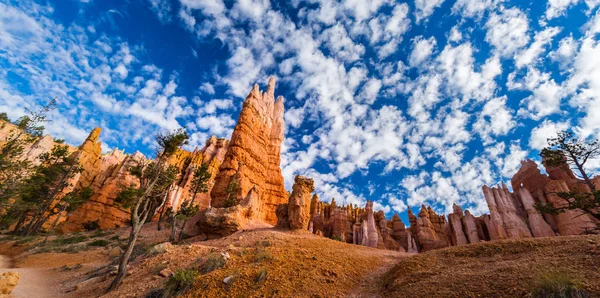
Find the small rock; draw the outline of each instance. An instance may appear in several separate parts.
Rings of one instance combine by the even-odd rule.
[[[243,240],[244,237],[243,236],[239,236],[238,239],[238,240],[242,241],[240,240]]]
[[[224,284],[228,284],[232,281],[233,277],[233,275],[226,277],[223,281]]]
[[[173,272],[167,268],[164,269],[159,272],[160,277],[161,276],[165,277],[169,277],[174,274],[173,273]]]
[[[230,259],[230,257],[229,253],[225,252],[226,253],[221,253],[221,255],[226,261]]]
[[[1,274],[0,275],[0,294],[10,294],[12,291],[17,285],[19,281],[20,275],[18,272],[6,272]]]
[[[169,242],[163,242],[165,243],[158,244],[152,247],[149,252],[151,254],[159,254],[167,252],[168,250],[172,248],[172,244]]]

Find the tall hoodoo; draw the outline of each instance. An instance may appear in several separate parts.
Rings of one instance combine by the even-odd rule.
[[[283,121],[284,109],[282,96],[274,100],[275,78],[270,78],[266,92],[262,93],[256,84],[245,100],[237,124],[234,129],[229,146],[223,162],[215,179],[215,183],[211,193],[211,206],[218,208],[223,207],[227,196],[227,188],[238,168],[240,163],[244,164],[239,174],[239,190],[236,196],[241,198],[246,196],[250,189],[255,186],[260,194],[261,213],[255,218],[273,224],[277,222],[275,211],[278,205],[287,201],[280,165],[280,152],[284,137],[284,125]]]

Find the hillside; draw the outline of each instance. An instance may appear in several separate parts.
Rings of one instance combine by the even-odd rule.
[[[576,287],[586,290],[593,297],[600,297],[600,236],[575,236],[498,241],[441,249],[401,259],[397,265],[384,276],[381,292],[384,296],[391,297],[523,297],[553,283],[564,285],[571,283]]]
[[[48,290],[47,297],[151,297],[164,288],[169,276],[181,269],[198,270],[199,274],[185,293],[186,297],[454,297],[519,297],[528,295],[543,285],[544,278],[572,281],[574,285],[587,291],[592,297],[600,295],[600,236],[578,236],[498,241],[441,249],[419,254],[408,254],[348,244],[300,231],[293,232],[261,227],[242,231],[220,239],[201,241],[189,238],[188,243],[170,246],[163,250],[152,249],[154,243],[164,241],[166,234],[156,233],[154,223],[144,227],[138,256],[131,264],[130,273],[121,287],[107,295],[102,296],[111,279],[116,250],[121,240],[115,240],[114,234],[125,236],[126,229],[104,232],[78,233],[81,243],[63,244],[74,236],[54,239],[46,250],[35,249],[36,239],[14,245],[14,240],[5,239],[0,246],[2,255],[12,250],[12,263],[21,270],[31,270],[29,277],[23,277],[21,282],[34,289],[43,287]],[[102,239],[105,246],[95,246],[90,243]],[[27,280],[42,276],[43,280]],[[228,260],[224,261],[222,255],[229,255]]]

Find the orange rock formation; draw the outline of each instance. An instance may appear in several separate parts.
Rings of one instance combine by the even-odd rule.
[[[211,192],[212,206],[218,208],[225,206],[225,201],[229,194],[226,193],[227,187],[230,183],[234,174],[238,173],[239,187],[236,197],[244,197],[254,186],[258,190],[261,207],[257,218],[273,225],[277,222],[275,211],[278,205],[287,202],[287,198],[280,166],[280,151],[284,136],[284,126],[283,119],[284,109],[282,97],[274,98],[275,80],[270,78],[266,92],[262,93],[256,84],[244,102],[237,124],[234,129],[229,146]]]

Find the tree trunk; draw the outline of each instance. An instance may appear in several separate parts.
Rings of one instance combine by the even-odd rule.
[[[55,228],[61,216],[62,212],[64,212],[64,207],[62,210],[61,209],[57,215],[57,216],[52,225],[48,231],[44,240],[41,245],[41,246],[45,246],[46,243],[50,234]]]
[[[184,230],[185,232],[185,227],[187,223],[188,220],[185,220],[182,225],[181,228],[177,241],[178,242],[182,241],[183,240]]]
[[[27,215],[28,212],[25,212],[20,218],[15,227],[13,230],[14,235],[15,234],[19,233],[19,231],[25,222]]]
[[[140,221],[136,226],[132,226],[132,229],[129,238],[127,248],[123,255],[122,255],[120,260],[117,274],[115,278],[107,290],[109,292],[117,288],[121,284],[127,273],[127,266],[131,255],[135,246],[141,226],[143,225],[143,221]]]
[[[581,175],[585,182],[589,187],[592,192],[596,190],[595,189],[594,185],[589,178],[587,174],[583,168],[583,165],[580,164],[573,154],[571,154],[571,157],[573,160]]]
[[[174,242],[176,237],[177,231],[177,223],[176,216],[172,216],[172,226],[171,233],[169,238],[169,242]]]
[[[162,226],[161,226],[163,219],[164,214],[166,207],[166,201],[170,192],[170,188],[169,186],[169,191],[167,191],[163,200],[163,203],[160,209],[161,209],[157,225],[157,230],[160,231],[162,230]]]

